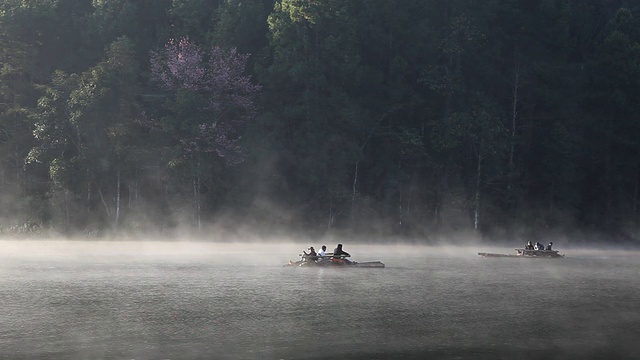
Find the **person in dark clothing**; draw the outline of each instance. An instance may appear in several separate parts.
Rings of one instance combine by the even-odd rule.
[[[548,251],[552,250],[552,248],[553,242],[551,242],[547,245],[546,250],[550,250]]]
[[[315,261],[318,259],[317,254],[313,246],[312,246],[308,248],[309,252],[308,255],[304,250],[303,253],[305,258],[309,261]]]
[[[533,250],[534,248],[533,244],[532,244],[530,240],[525,247],[525,250]]]
[[[348,264],[352,262],[345,258],[346,257],[352,256],[350,254],[342,249],[342,244],[337,244],[337,246],[334,250],[333,252],[333,256],[332,260],[335,261],[342,261]]]

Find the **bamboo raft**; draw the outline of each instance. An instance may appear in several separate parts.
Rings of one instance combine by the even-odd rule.
[[[559,251],[555,250],[535,250],[519,249],[515,249],[517,254],[505,254],[491,253],[479,252],[478,255],[485,257],[499,257],[522,258],[563,258],[566,256],[563,254],[559,254]]]

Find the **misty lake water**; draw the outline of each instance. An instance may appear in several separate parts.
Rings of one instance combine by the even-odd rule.
[[[283,267],[309,244],[226,245],[201,243],[131,242],[0,242],[0,359],[474,359],[635,359],[640,353],[640,263],[639,252],[560,250],[568,256],[562,259],[481,258],[477,251],[509,253],[513,249],[403,247],[344,244],[356,261],[381,260],[388,266],[383,269],[328,269]]]

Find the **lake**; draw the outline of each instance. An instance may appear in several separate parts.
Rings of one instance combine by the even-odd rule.
[[[355,261],[381,260],[388,266],[383,269],[330,269],[283,267],[310,244],[223,244],[188,242],[64,241],[0,241],[0,359],[433,359],[636,359],[640,351],[640,252],[628,251],[598,251],[556,248],[568,257],[559,259],[481,258],[476,252],[512,253],[514,248],[377,246],[344,243]]]

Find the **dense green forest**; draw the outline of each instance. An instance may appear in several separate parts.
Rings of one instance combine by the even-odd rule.
[[[0,0],[0,231],[4,234],[121,234],[131,232],[169,234],[176,230],[303,234],[309,235],[346,234],[405,237],[427,241],[456,230],[496,239],[548,233],[571,237],[598,234],[605,241],[638,241],[640,158],[640,0],[29,0]]]

